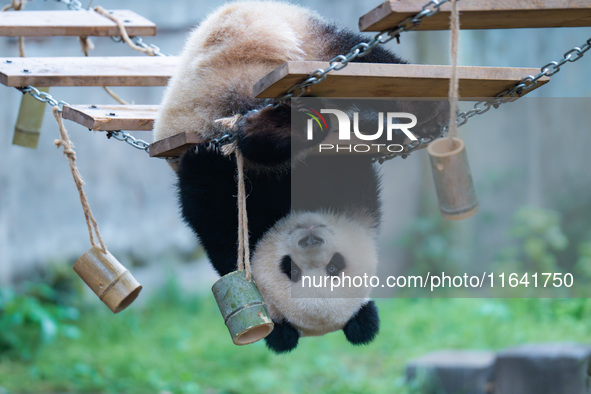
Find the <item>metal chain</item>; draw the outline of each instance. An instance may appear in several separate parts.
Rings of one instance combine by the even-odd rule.
[[[517,100],[535,87],[540,79],[545,76],[550,77],[561,71],[561,67],[568,62],[574,63],[583,57],[585,53],[591,49],[591,37],[583,45],[575,47],[566,52],[560,60],[550,62],[541,67],[539,73],[535,75],[529,75],[521,79],[516,85],[497,94],[490,100],[480,101],[474,104],[473,109],[465,112],[457,113],[456,120],[457,127],[461,127],[467,123],[469,119],[475,116],[483,114],[493,108],[497,109],[500,105]],[[374,158],[374,162],[382,163],[387,160],[400,156],[404,159],[412,152],[424,148],[432,141],[445,135],[448,132],[449,122],[441,127],[439,135],[431,137],[424,137],[405,146],[402,152],[391,153]]]
[[[136,138],[127,132],[122,130],[116,131],[106,131],[108,139],[113,138],[119,141],[122,141],[135,148],[149,153],[149,143],[143,140]]]
[[[468,120],[474,116],[486,113],[492,108],[497,108],[504,103],[511,102],[516,100],[535,87],[538,83],[539,79],[545,76],[550,77],[561,71],[561,66],[568,62],[574,63],[583,57],[585,53],[591,49],[591,37],[582,45],[571,49],[564,54],[562,59],[550,62],[540,68],[541,71],[535,75],[528,75],[518,82],[514,87],[505,90],[499,93],[493,98],[487,101],[480,101],[474,104],[473,109],[466,112],[459,113],[456,118],[458,127],[466,124]],[[444,128],[444,132],[447,132],[447,124]]]
[[[67,102],[60,100],[59,101],[55,99],[48,93],[40,90],[32,86],[28,85],[28,86],[17,89],[24,93],[29,93],[32,97],[41,102],[46,103],[52,107],[59,106],[59,112],[62,112],[63,105],[69,105]]]
[[[168,56],[160,52],[160,48],[157,46],[153,44],[147,44],[143,42],[142,38],[138,36],[133,36],[135,37],[131,37],[132,42],[136,45],[144,49],[152,49],[153,51],[154,56],[163,56],[161,57]]]
[[[327,68],[315,70],[308,75],[307,79],[290,87],[284,95],[273,100],[275,106],[295,97],[300,97],[312,86],[323,82],[331,71],[337,71],[345,68],[354,59],[365,56],[375,47],[381,44],[385,44],[394,39],[398,39],[402,32],[414,30],[420,24],[424,18],[431,17],[439,12],[442,5],[450,0],[431,0],[423,6],[422,11],[415,15],[407,18],[394,27],[383,31],[377,34],[368,42],[362,42],[356,45],[345,55],[339,55],[331,59]]]

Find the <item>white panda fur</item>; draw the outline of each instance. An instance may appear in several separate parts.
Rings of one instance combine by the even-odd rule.
[[[160,140],[183,132],[198,132],[206,139],[218,137],[219,129],[213,122],[218,119],[229,116],[227,102],[228,94],[252,98],[252,88],[256,82],[284,62],[292,60],[327,60],[333,57],[327,55],[328,43],[320,32],[322,18],[312,11],[286,2],[274,1],[239,1],[222,6],[206,18],[190,35],[186,43],[178,66],[167,87],[154,128],[154,140]]]

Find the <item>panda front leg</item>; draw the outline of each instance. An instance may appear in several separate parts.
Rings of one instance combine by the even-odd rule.
[[[237,253],[236,247],[237,233],[236,183],[234,179],[236,168],[231,158],[222,155],[201,145],[191,150],[182,155],[177,174],[178,178],[178,193],[182,216],[184,220],[192,229],[198,237],[216,271],[222,276],[236,269]]]

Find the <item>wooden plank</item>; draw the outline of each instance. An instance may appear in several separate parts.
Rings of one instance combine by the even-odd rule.
[[[40,36],[120,36],[119,29],[114,22],[92,10],[82,10],[76,11],[64,10],[62,11],[10,11],[0,13],[0,36],[25,36],[29,37]],[[130,36],[154,36],[156,32],[156,24],[130,10],[109,10],[111,14],[121,20]]]
[[[591,0],[510,0],[494,1],[476,0],[458,2],[458,8],[460,12],[460,24],[462,29],[497,29],[520,28],[566,27],[576,27],[591,26]],[[361,31],[381,31],[396,26],[405,19],[419,13],[426,2],[425,0],[389,0],[361,17],[359,21],[359,27]],[[450,3],[446,3],[441,6],[441,12],[431,17],[424,18],[416,30],[449,30]]]
[[[151,56],[134,56],[132,57],[64,57],[42,58],[31,57],[23,58],[0,58],[0,83],[12,87],[19,87],[28,85],[41,86],[165,86],[174,71],[178,58],[170,56],[165,57]]]
[[[149,155],[152,157],[171,157],[180,156],[189,149],[203,142],[203,139],[196,133],[182,133],[152,143],[149,147]]]
[[[63,107],[63,117],[82,125],[92,130],[106,131],[129,130],[152,130],[154,121],[159,107],[158,105],[71,105]]]
[[[432,97],[448,97],[450,66],[403,64],[350,63],[348,67],[330,73],[325,81],[311,87],[311,94],[320,97]],[[492,97],[504,90],[512,87],[525,76],[538,74],[539,69],[527,68],[472,67],[461,66],[457,68],[460,81],[459,95],[463,98]],[[285,93],[291,86],[306,79],[309,73],[319,68],[326,68],[329,63],[319,62],[286,62],[255,84],[254,93],[257,98],[273,98]],[[538,87],[548,82],[549,77],[544,77],[539,80]]]

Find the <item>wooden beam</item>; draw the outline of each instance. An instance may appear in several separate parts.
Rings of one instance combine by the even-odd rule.
[[[458,8],[460,12],[460,24],[462,29],[498,29],[521,28],[566,27],[578,27],[591,26],[591,2],[587,0],[511,0],[493,1],[478,0],[474,1],[458,1]],[[407,18],[418,14],[426,2],[425,0],[389,0],[362,16],[359,21],[359,27],[361,31],[380,31],[394,27]],[[450,3],[445,3],[438,14],[423,19],[416,30],[449,30]]]
[[[41,58],[30,57],[24,58],[0,58],[0,83],[12,87],[20,87],[28,85],[39,86],[165,86],[174,71],[178,58],[170,56],[165,57],[151,56],[134,56],[132,57],[63,57]]]
[[[92,10],[82,10],[76,11],[64,10],[62,11],[10,11],[0,13],[0,36],[26,36],[30,37],[39,36],[120,36],[119,29],[114,22]],[[156,32],[156,25],[147,19],[129,10],[111,10],[110,13],[121,20],[130,36],[154,36]]]
[[[152,130],[154,121],[159,107],[158,105],[71,105],[63,107],[63,117],[82,125],[92,130],[106,131],[129,130]]]
[[[152,143],[149,147],[149,155],[152,157],[171,157],[180,156],[189,149],[203,142],[201,136],[196,133],[181,133]]]
[[[429,97],[438,98],[448,96],[450,66],[401,64],[350,63],[348,67],[330,73],[325,81],[311,87],[310,94],[321,97]],[[460,81],[460,97],[465,98],[492,97],[504,90],[512,87],[525,76],[538,74],[539,69],[527,68],[472,67],[461,66],[457,68]],[[309,73],[319,68],[326,68],[329,63],[317,62],[298,62],[286,62],[254,85],[254,95],[259,98],[273,98],[284,94],[291,86],[306,79]],[[548,82],[549,77],[542,77],[538,83],[538,87]]]

